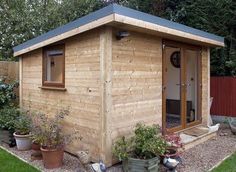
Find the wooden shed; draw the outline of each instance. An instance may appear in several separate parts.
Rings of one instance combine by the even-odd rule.
[[[117,137],[129,134],[138,121],[148,124],[158,124],[162,126],[164,132],[177,132],[200,124],[207,125],[209,112],[210,100],[210,47],[224,47],[224,38],[170,21],[121,6],[113,4],[106,7],[19,45],[14,48],[14,56],[19,56],[20,68],[20,106],[24,108],[30,108],[52,115],[62,107],[70,107],[71,112],[65,123],[65,132],[70,132],[75,128],[79,129],[84,139],[67,146],[67,151],[74,153],[79,150],[88,148],[95,162],[102,158],[108,165],[112,165],[112,144]]]

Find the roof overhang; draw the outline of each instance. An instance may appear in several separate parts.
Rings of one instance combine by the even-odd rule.
[[[114,4],[113,4],[106,7],[76,20],[46,33],[38,37],[32,39],[28,41],[13,48],[14,50],[14,56],[19,56],[26,53],[31,51],[51,44],[73,36],[92,29],[108,24],[115,23],[137,27],[142,29],[146,29],[153,32],[158,32],[156,33],[166,35],[170,38],[171,36],[187,40],[191,40],[200,44],[212,46],[217,46],[224,47],[224,38],[213,34],[196,29],[174,22],[131,9]]]

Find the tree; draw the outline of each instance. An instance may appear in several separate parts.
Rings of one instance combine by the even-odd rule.
[[[232,0],[194,0],[196,1],[188,0],[182,0],[181,2],[178,0],[169,0],[167,6],[170,8],[170,3],[174,4],[173,8],[167,10],[166,16],[171,20],[193,27],[199,29],[212,33],[225,37],[225,48],[213,48],[211,51],[211,75],[236,75],[236,29],[236,2]]]
[[[22,43],[57,27],[72,21],[91,12],[101,8],[111,3],[117,3],[121,5],[158,16],[190,26],[199,29],[225,37],[226,48],[213,48],[211,51],[211,71],[212,75],[236,75],[236,0],[9,0],[0,0],[0,59],[12,59],[12,47]]]

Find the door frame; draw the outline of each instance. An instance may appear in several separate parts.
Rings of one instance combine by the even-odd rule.
[[[163,133],[170,133],[186,129],[186,128],[194,126],[202,123],[202,47],[194,45],[178,42],[170,40],[163,40],[162,43],[162,125]],[[181,66],[185,67],[181,68],[180,75],[180,85],[181,89],[180,93],[181,109],[181,124],[180,126],[168,129],[166,127],[166,84],[167,80],[166,73],[167,68],[166,67],[166,54],[165,47],[167,47],[180,48],[181,60]],[[195,122],[188,123],[186,122],[187,106],[186,100],[187,98],[186,75],[187,77],[186,68],[186,60],[185,51],[188,50],[193,50],[198,51],[197,58],[197,69],[198,73],[197,82],[197,104],[198,120],[194,121]]]

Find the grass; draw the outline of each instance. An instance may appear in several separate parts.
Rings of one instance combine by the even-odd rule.
[[[0,172],[17,172],[40,172],[39,170],[31,166],[24,162],[0,148]]]
[[[211,172],[236,172],[236,153],[235,153],[221,163],[218,167],[214,168]]]

